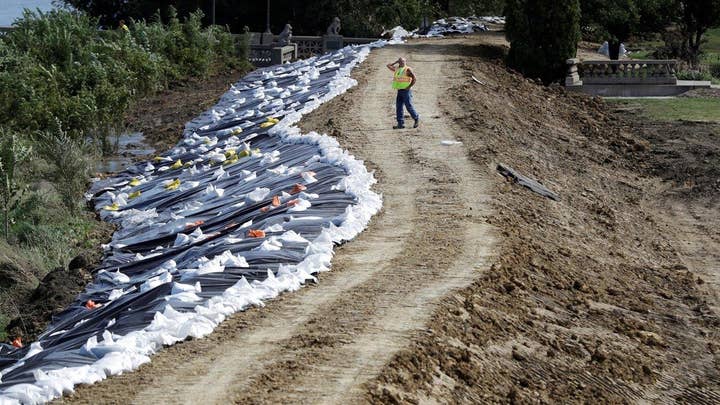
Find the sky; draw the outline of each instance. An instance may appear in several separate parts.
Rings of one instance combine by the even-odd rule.
[[[10,26],[14,20],[22,15],[23,8],[33,9],[38,8],[43,11],[47,11],[54,7],[52,5],[52,0],[0,0],[0,27],[5,26]]]

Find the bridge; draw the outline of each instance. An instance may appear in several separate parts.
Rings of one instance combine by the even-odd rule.
[[[378,40],[376,38],[347,37],[338,35],[308,36],[292,36],[290,44],[282,46],[279,44],[281,36],[264,33],[257,33],[251,32],[250,43],[249,61],[254,65],[258,67],[262,67],[289,62],[300,58],[303,59],[322,54],[339,49],[347,45],[357,45],[371,43]]]
[[[707,81],[692,81],[678,80],[677,75],[680,63],[676,60],[613,60],[581,61],[575,58],[567,60],[568,70],[565,85],[569,90],[578,91],[593,95],[612,97],[634,97],[675,96],[696,88],[710,88],[711,82]]]

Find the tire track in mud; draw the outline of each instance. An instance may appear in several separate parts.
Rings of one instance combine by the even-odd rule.
[[[383,194],[384,208],[367,230],[356,239],[337,249],[332,272],[320,276],[320,283],[283,296],[262,309],[236,314],[220,326],[209,338],[170,347],[153,358],[153,362],[133,373],[81,390],[74,398],[79,402],[117,401],[138,403],[317,402],[351,402],[361,400],[365,384],[417,333],[421,333],[437,302],[454,289],[464,287],[489,265],[495,234],[486,222],[490,170],[471,164],[460,146],[440,146],[440,140],[453,139],[454,124],[442,116],[438,104],[449,87],[444,73],[458,63],[442,56],[456,55],[457,39],[376,49],[353,75],[362,77],[360,86],[314,113],[316,117],[332,118],[340,123],[341,143],[379,172],[378,191]],[[407,55],[420,80],[415,93],[415,103],[423,118],[421,128],[394,131],[394,92],[388,87],[391,75],[384,65],[400,53]]]

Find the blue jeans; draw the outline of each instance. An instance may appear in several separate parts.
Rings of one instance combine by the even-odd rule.
[[[407,108],[407,109],[411,116],[415,120],[419,120],[419,115],[416,111],[412,103],[412,94],[410,89],[406,89],[404,90],[398,90],[396,100],[396,113],[397,121],[399,126],[404,126],[404,114],[403,107]]]

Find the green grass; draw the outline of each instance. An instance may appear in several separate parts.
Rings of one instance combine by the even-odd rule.
[[[9,321],[9,320],[8,316],[4,314],[0,314],[0,341],[7,341],[8,338],[5,329]]]
[[[651,59],[655,59],[652,55],[654,51],[655,50],[642,49],[644,50],[640,50],[633,52],[630,53],[629,56],[631,59],[644,60]]]
[[[707,31],[704,36],[705,41],[701,46],[703,53],[701,58],[703,63],[720,63],[720,28],[715,28]],[[652,55],[655,50],[664,46],[663,41],[656,39],[633,42],[627,44],[628,48],[634,51],[629,54],[630,59],[655,59]]]
[[[715,28],[707,31],[704,37],[706,42],[701,45],[701,49],[704,51],[701,57],[701,63],[720,63],[720,28]]]
[[[607,99],[608,102],[613,103],[630,108],[638,108],[642,111],[642,115],[653,120],[666,121],[675,121],[679,120],[696,121],[705,121],[720,122],[720,98],[693,98],[677,97],[679,98],[661,99],[631,99],[627,100],[619,99]]]
[[[720,54],[720,28],[715,28],[707,31],[705,35],[707,42],[704,46],[709,51],[713,51]]]
[[[652,55],[654,51],[664,45],[663,41],[656,38],[654,39],[648,39],[640,41],[626,43],[626,47],[631,50],[628,56],[632,59],[655,59]]]

